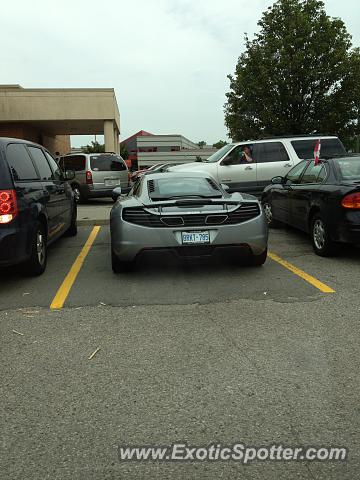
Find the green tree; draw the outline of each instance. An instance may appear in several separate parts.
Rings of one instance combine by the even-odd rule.
[[[129,155],[127,148],[125,144],[120,144],[120,155],[124,160],[128,159]]]
[[[91,145],[82,146],[81,148],[84,153],[101,153],[105,152],[105,145],[100,143],[96,141],[92,141],[91,144]]]
[[[228,144],[228,142],[221,140],[217,141],[219,142],[213,144],[213,147],[219,149]]]
[[[197,145],[202,149],[206,144],[206,142],[204,141],[199,141]]]
[[[240,140],[269,135],[299,134],[323,132],[349,136],[357,130],[360,100],[360,50],[352,48],[351,38],[342,20],[330,17],[326,14],[323,1],[315,0],[278,0],[265,12],[258,23],[260,31],[251,42],[246,36],[246,51],[239,57],[234,76],[229,74],[230,86],[225,107],[225,123],[233,140]]]

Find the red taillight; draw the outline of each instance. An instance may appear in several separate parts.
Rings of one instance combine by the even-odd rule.
[[[342,200],[341,204],[344,208],[353,209],[360,209],[360,193],[351,193],[353,194],[346,195]]]
[[[89,184],[93,184],[92,174],[91,171],[86,171],[86,183]]]
[[[17,203],[16,196],[16,190],[0,190],[0,224],[6,224],[11,222],[15,217],[18,213]]]

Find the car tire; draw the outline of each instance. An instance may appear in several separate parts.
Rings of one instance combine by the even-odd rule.
[[[134,266],[134,262],[130,261],[131,262],[124,261],[120,261],[118,257],[116,255],[112,249],[111,253],[112,269],[114,274],[118,273],[129,272],[133,270]]]
[[[250,264],[253,266],[261,266],[266,262],[267,256],[267,248],[262,254],[258,255],[253,255],[250,260]]]
[[[70,226],[66,232],[65,231],[65,236],[71,237],[75,237],[76,236],[78,232],[77,227],[77,206],[76,202],[74,202],[72,214],[71,222]]]
[[[29,260],[25,264],[25,270],[29,275],[34,276],[39,276],[45,271],[47,263],[47,234],[46,229],[43,223],[38,222],[35,229],[35,233],[33,236],[31,248],[31,254]]]
[[[332,256],[336,254],[336,242],[332,241],[329,233],[329,230],[321,214],[317,213],[312,217],[311,222],[311,236],[313,248],[315,253],[320,256],[327,257]]]
[[[77,204],[86,202],[86,199],[82,193],[79,185],[78,184],[74,184],[73,183],[72,188],[74,195],[75,200]]]
[[[267,222],[269,227],[272,228],[277,228],[281,226],[281,222],[278,221],[273,218],[272,205],[269,199],[266,199],[262,201],[262,205]]]

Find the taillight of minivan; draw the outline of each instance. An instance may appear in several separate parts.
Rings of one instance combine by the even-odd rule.
[[[91,171],[86,171],[86,182],[88,185],[92,185],[93,184],[93,180]]]
[[[7,224],[11,222],[15,218],[18,213],[16,194],[16,190],[0,190],[0,224]]]

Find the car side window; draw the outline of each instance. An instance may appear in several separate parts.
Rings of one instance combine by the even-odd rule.
[[[316,180],[316,183],[323,183],[327,176],[327,170],[325,165],[323,164],[321,169]]]
[[[324,166],[321,164],[317,164],[316,166],[312,160],[307,167],[301,180],[301,184],[306,184],[317,183],[317,179],[321,170]]]
[[[34,165],[24,144],[10,144],[7,148],[6,153],[7,161],[11,171],[14,181],[25,181],[38,180],[38,175],[35,169]]]
[[[236,164],[241,151],[241,146],[236,146],[225,158],[224,156],[223,162],[225,159],[225,163],[229,165]]]
[[[257,163],[261,163],[278,162],[283,161],[285,162],[289,160],[288,154],[284,146],[281,142],[265,142],[263,143],[256,144]]]
[[[52,172],[49,165],[47,160],[43,152],[40,148],[29,146],[31,147],[28,147],[31,155],[35,164],[40,175],[40,179],[43,180],[51,180],[52,178]]]
[[[242,144],[244,145],[239,145],[234,148],[229,154],[225,156],[221,163],[223,165],[237,165],[242,164],[251,163],[256,161],[254,157],[253,146],[250,144]],[[248,160],[244,157],[246,153]]]
[[[53,180],[57,180],[57,181],[61,180],[62,177],[60,168],[56,161],[54,159],[49,153],[45,151],[45,155],[49,163],[53,173],[52,178]]]
[[[306,166],[307,162],[305,161],[299,163],[289,171],[285,178],[285,183],[299,183],[299,180]]]
[[[70,169],[76,171],[74,172],[80,171],[84,171],[85,169],[85,156],[83,155],[71,155],[73,156],[68,156],[62,157],[60,161],[60,166],[64,169],[62,170]]]

